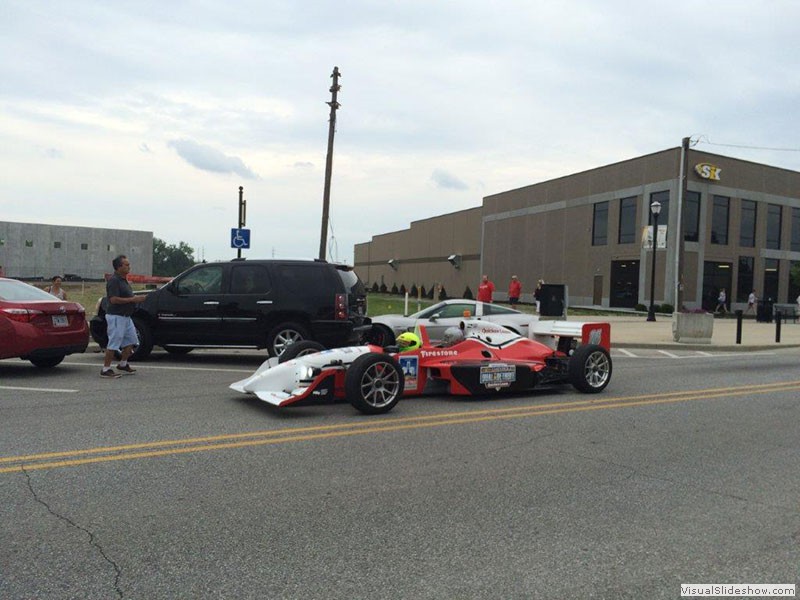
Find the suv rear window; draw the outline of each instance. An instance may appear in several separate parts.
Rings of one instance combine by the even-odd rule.
[[[348,293],[358,296],[362,296],[366,294],[366,290],[363,283],[354,271],[341,269],[337,268],[337,271]]]

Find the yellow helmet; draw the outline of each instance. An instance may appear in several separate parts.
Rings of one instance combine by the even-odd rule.
[[[410,332],[406,332],[399,335],[396,340],[400,352],[406,352],[415,350],[421,347],[421,339],[415,334]]]

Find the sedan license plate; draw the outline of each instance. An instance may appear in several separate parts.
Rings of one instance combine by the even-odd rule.
[[[480,367],[480,384],[486,387],[495,389],[500,388],[507,387],[516,380],[516,367],[513,365],[507,365],[502,364],[498,365],[489,365]]]
[[[53,315],[52,318],[52,322],[54,327],[65,327],[69,326],[69,317],[66,315]]]

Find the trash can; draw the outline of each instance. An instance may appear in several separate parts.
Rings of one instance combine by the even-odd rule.
[[[756,317],[756,321],[759,322],[771,323],[773,320],[773,309],[774,303],[771,298],[764,300],[760,300],[757,302]]]
[[[545,317],[559,317],[566,318],[567,298],[567,292],[566,285],[562,284],[543,284],[540,293],[540,306],[539,315]]]

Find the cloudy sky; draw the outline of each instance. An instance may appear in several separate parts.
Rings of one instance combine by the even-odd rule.
[[[244,253],[251,257],[315,257],[318,253],[327,144],[331,73],[335,65],[342,73],[332,178],[330,258],[352,262],[353,246],[378,234],[407,228],[412,221],[480,205],[484,196],[680,145],[684,135],[700,141],[696,148],[800,171],[800,3],[793,1],[592,1],[250,0],[92,1],[0,0],[0,216],[1,220],[149,230],[168,243],[186,242],[207,260],[231,258],[230,228],[236,226],[239,185],[244,186],[253,249]]]

